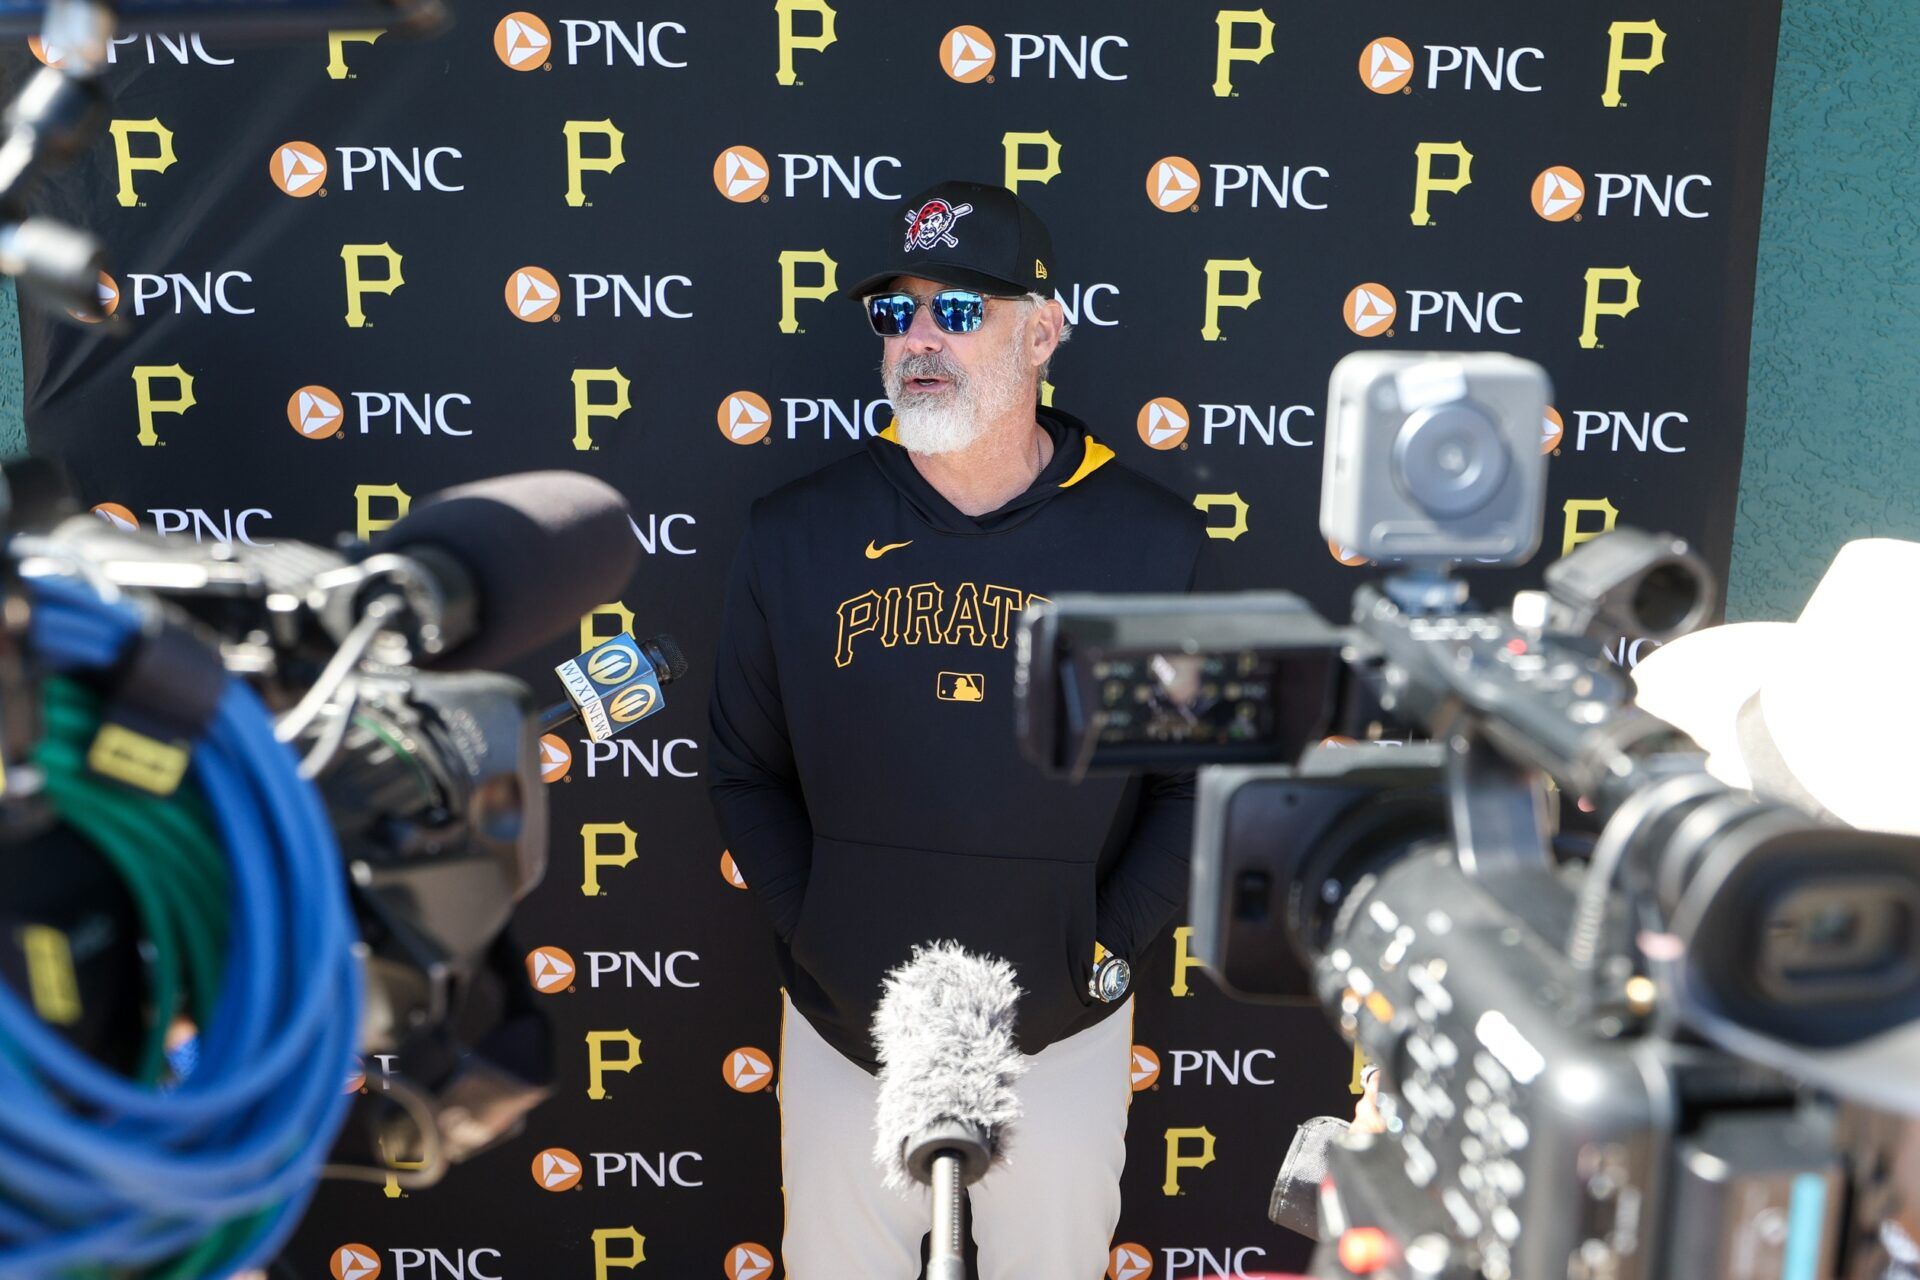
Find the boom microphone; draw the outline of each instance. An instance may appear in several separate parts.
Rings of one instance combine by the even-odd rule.
[[[1013,1085],[1028,1067],[1013,1038],[1019,990],[1008,962],[968,953],[955,941],[914,948],[912,960],[889,973],[872,1026],[880,1066],[873,1152],[890,1188],[903,1189],[917,1182],[933,1187],[931,1247],[926,1280],[964,1280],[961,1221],[962,1189],[1005,1160],[1011,1129],[1022,1111]]]
[[[627,526],[627,505],[617,491],[603,481],[573,471],[544,471],[488,479],[448,489],[421,499],[406,516],[373,539],[364,556],[397,554],[414,563],[440,600],[440,651],[422,667],[494,668],[509,663],[571,629],[581,615],[617,596],[634,573],[639,552]]]

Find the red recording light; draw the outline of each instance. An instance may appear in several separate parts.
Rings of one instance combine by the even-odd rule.
[[[1383,1230],[1373,1227],[1353,1227],[1342,1233],[1338,1246],[1339,1261],[1347,1271],[1355,1275],[1370,1275],[1383,1270],[1393,1262],[1398,1252],[1391,1238]]]

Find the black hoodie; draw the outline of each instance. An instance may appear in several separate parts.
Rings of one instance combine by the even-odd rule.
[[[1055,782],[1020,756],[1013,727],[1011,636],[1027,603],[1068,591],[1178,592],[1192,589],[1205,531],[1199,512],[1122,464],[1069,414],[1038,410],[1055,452],[1029,489],[992,513],[968,518],[922,478],[891,427],[864,450],[756,500],[730,578],[711,706],[712,801],[735,863],[772,918],[789,997],[815,1028],[846,1056],[872,1069],[871,1021],[884,971],[908,959],[913,944],[948,938],[1014,963],[1023,992],[1017,1023],[1021,1049],[1032,1054],[1110,1013],[1086,993],[1097,942],[1131,959],[1161,931],[1184,896],[1192,813],[1191,774]]]

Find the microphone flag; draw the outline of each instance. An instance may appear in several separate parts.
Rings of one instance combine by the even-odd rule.
[[[665,706],[660,677],[634,637],[624,631],[580,655],[554,667],[592,741],[606,741]]]

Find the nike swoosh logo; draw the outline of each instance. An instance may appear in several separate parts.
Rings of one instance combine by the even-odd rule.
[[[866,559],[876,560],[890,551],[911,545],[912,539],[904,542],[892,543],[877,547],[871,540],[865,549]]]

